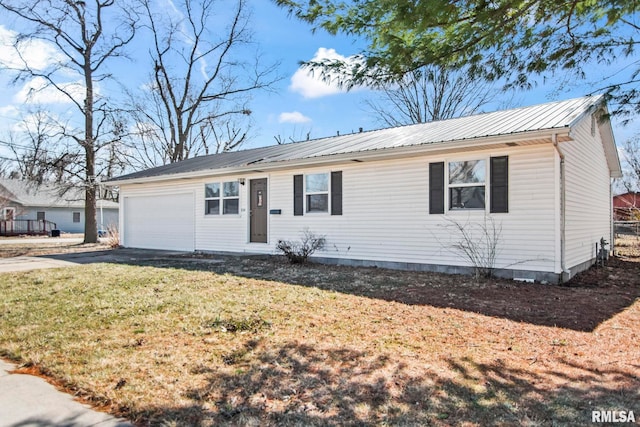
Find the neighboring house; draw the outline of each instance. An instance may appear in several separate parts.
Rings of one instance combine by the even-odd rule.
[[[636,221],[640,220],[640,193],[628,192],[613,197],[614,220],[619,221]]]
[[[324,262],[452,272],[470,272],[472,266],[456,247],[462,237],[455,230],[455,222],[472,231],[488,221],[497,225],[499,237],[495,266],[500,276],[555,282],[565,280],[594,263],[596,242],[603,238],[611,242],[611,179],[622,176],[613,134],[602,97],[585,97],[565,101],[440,121],[200,157],[123,176],[107,183],[120,186],[120,236],[123,246],[174,250],[272,254],[279,239],[297,240],[305,228],[326,237],[327,247],[315,258]]]
[[[2,208],[2,220],[45,220],[55,223],[57,228],[62,232],[73,233],[84,233],[85,220],[84,203],[85,205],[83,189],[73,188],[61,193],[60,187],[52,184],[38,184],[28,181],[9,179],[0,179],[0,201]],[[105,228],[110,225],[117,226],[119,218],[118,209],[118,203],[106,200],[97,200],[97,220],[99,229],[102,223]]]

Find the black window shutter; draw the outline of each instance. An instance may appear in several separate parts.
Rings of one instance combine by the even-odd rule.
[[[331,172],[331,215],[342,215],[342,171]]]
[[[508,156],[502,156],[500,157],[491,157],[490,162],[490,213],[508,213]]]
[[[293,180],[294,178],[294,216],[303,216],[303,175],[294,175]]]
[[[444,196],[445,192],[444,177],[444,162],[429,163],[429,214],[444,214]]]

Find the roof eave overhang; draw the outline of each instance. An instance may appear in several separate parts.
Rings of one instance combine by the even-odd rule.
[[[323,156],[316,156],[292,160],[287,160],[259,163],[237,167],[201,170],[190,172],[108,181],[102,183],[106,185],[116,186],[198,178],[214,176],[233,175],[250,172],[262,172],[294,168],[299,167],[338,164],[353,161],[361,161],[359,162],[404,158],[425,154],[442,154],[459,151],[481,150],[501,146],[507,148],[514,146],[553,143],[554,136],[559,140],[570,140],[570,127],[558,128],[482,137],[451,141],[447,141],[371,150],[334,154]]]
[[[605,153],[605,155],[610,172],[610,178],[622,178],[623,176],[622,169],[612,127],[610,120],[607,119],[599,126],[601,138],[603,142],[603,146]]]

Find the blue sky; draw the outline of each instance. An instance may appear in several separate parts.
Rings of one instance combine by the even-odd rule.
[[[312,138],[355,132],[361,127],[368,130],[380,127],[374,116],[365,109],[364,101],[375,94],[370,90],[360,89],[348,92],[319,81],[300,69],[299,63],[319,56],[336,55],[347,56],[357,53],[364,44],[344,36],[335,37],[321,31],[313,33],[309,25],[288,16],[285,10],[277,7],[269,0],[251,0],[249,4],[253,11],[252,24],[256,41],[267,62],[280,61],[279,73],[284,78],[274,87],[274,91],[254,94],[250,107],[252,111],[253,133],[245,148],[276,144],[274,136],[278,135],[287,140],[291,137],[302,140],[309,131]],[[496,109],[501,101],[508,100],[509,106],[514,107],[582,96],[595,89],[584,82],[569,84],[561,78],[551,77],[531,91],[498,96],[496,106],[487,106],[485,110]],[[10,85],[8,76],[0,74],[0,140],[4,138],[8,130],[15,127],[21,110],[26,105],[24,84]],[[133,45],[129,48],[135,52],[133,62],[114,64],[114,75],[125,70],[127,82],[144,81],[145,75],[141,73],[140,52],[146,54],[146,48]],[[625,128],[614,122],[616,140],[620,146],[629,137],[640,131],[640,119]],[[15,24],[0,16],[0,37],[13,29]],[[52,93],[48,106],[56,108],[56,97]],[[39,50],[46,56],[46,46],[40,46]],[[65,105],[58,105],[61,111],[65,110]]]
[[[376,95],[373,91],[362,89],[347,93],[336,88],[321,89],[322,83],[316,83],[318,87],[304,91],[300,89],[303,84],[313,85],[307,80],[294,87],[292,76],[300,77],[299,62],[309,60],[318,54],[332,50],[345,57],[357,53],[365,44],[344,36],[333,36],[321,31],[312,34],[310,26],[287,15],[285,11],[277,7],[270,0],[257,0],[252,2],[255,12],[256,36],[265,52],[282,60],[281,70],[285,78],[279,85],[278,94],[269,96],[265,102],[257,100],[254,111],[259,133],[251,144],[261,145],[274,143],[273,134],[303,136],[310,130],[312,138],[335,135],[338,130],[341,134],[356,131],[361,127],[367,130],[381,127],[363,103],[368,98]],[[485,110],[497,109],[506,102],[511,108],[583,96],[597,88],[587,82],[573,80],[565,81],[564,76],[544,78],[533,90],[498,95],[494,104],[486,105]],[[640,131],[640,118],[625,127],[614,124],[615,140],[620,145],[627,139]],[[303,123],[279,123],[279,115],[284,112],[298,112],[310,120]],[[602,77],[610,71],[600,71]],[[621,69],[625,64],[619,63]]]

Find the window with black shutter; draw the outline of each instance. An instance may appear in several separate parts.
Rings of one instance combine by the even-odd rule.
[[[294,216],[301,216],[307,213],[329,213],[332,215],[342,215],[342,171],[335,171],[330,173],[318,173],[294,176]]]
[[[509,175],[508,156],[497,156],[488,158],[456,161],[429,163],[429,214],[441,214],[445,212],[445,195],[449,195],[447,204],[450,211],[466,210],[486,210],[485,199],[487,194],[490,213],[509,213],[508,187]]]

